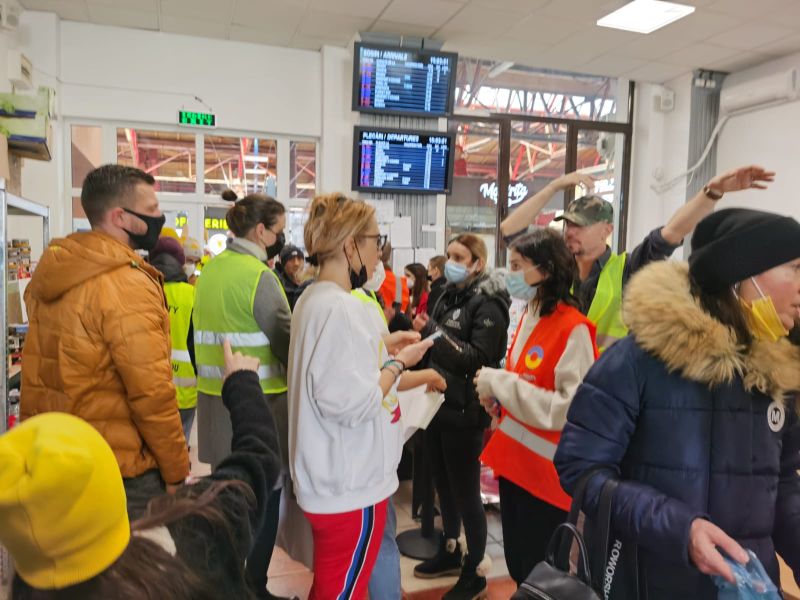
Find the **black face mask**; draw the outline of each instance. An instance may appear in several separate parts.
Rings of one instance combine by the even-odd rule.
[[[356,246],[356,250],[362,265],[361,269],[356,273],[353,269],[348,258],[349,274],[351,289],[355,289],[362,288],[368,280],[367,272],[360,255],[357,245]]]
[[[279,254],[283,248],[285,244],[285,236],[283,232],[276,234],[276,242],[270,246],[266,248],[267,255],[268,259],[271,259]]]
[[[148,251],[152,250],[156,245],[162,229],[166,221],[166,217],[162,214],[161,216],[157,217],[141,214],[125,208],[123,208],[124,211],[144,221],[147,227],[147,231],[143,234],[135,234],[125,229],[124,230],[129,236],[135,248]]]
[[[428,282],[432,282],[433,280],[432,276],[429,273],[427,276],[427,280]]]

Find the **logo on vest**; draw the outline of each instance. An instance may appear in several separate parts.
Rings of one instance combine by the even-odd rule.
[[[785,410],[783,406],[775,400],[767,407],[767,417],[769,428],[776,433],[782,430],[785,422]]]
[[[541,364],[543,360],[544,356],[544,351],[542,347],[538,345],[531,347],[527,353],[525,357],[525,366],[530,370],[534,370],[538,368]]]

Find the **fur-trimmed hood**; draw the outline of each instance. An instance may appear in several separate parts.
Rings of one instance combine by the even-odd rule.
[[[742,376],[746,388],[760,391],[781,402],[788,392],[800,390],[800,349],[784,338],[776,343],[755,341],[747,352],[738,344],[732,330],[705,312],[690,292],[688,264],[674,261],[653,263],[639,272],[627,284],[623,306],[623,318],[638,345],[664,362],[670,372],[679,372],[683,377],[713,387],[730,382],[738,375]]]

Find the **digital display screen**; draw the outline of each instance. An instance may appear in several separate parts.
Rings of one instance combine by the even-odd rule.
[[[363,191],[427,194],[448,193],[451,185],[454,139],[451,134],[428,131],[413,131],[376,128],[356,127],[354,133],[353,189]]]
[[[453,108],[454,90],[458,56],[454,53],[355,43],[353,85],[353,110],[365,112],[436,117],[450,114]]]
[[[216,128],[216,118],[214,113],[204,113],[193,111],[180,110],[178,114],[178,124],[183,125]]]

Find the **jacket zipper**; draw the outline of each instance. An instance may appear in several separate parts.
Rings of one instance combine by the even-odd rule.
[[[533,587],[529,583],[523,582],[520,587],[533,594],[537,598],[544,600],[555,600],[554,598],[547,594]]]

